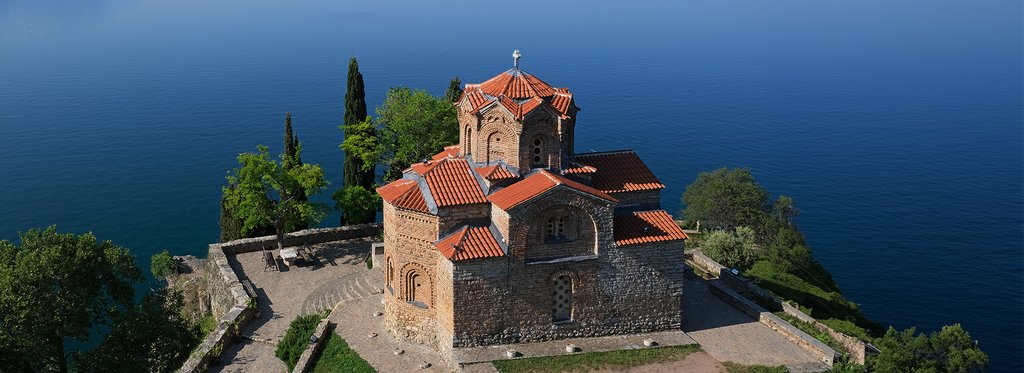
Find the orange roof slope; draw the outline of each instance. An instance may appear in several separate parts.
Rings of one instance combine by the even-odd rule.
[[[562,185],[582,192],[587,193],[612,202],[619,202],[617,199],[601,191],[580,183],[570,180],[558,175],[553,174],[546,170],[541,170],[536,173],[510,186],[493,193],[488,199],[498,207],[504,210],[507,210],[540,195],[557,186]]]
[[[383,200],[397,207],[423,212],[429,211],[426,203],[415,180],[404,179],[400,179],[378,188],[376,190]]]
[[[661,183],[634,151],[628,149],[627,151],[609,152],[573,155],[576,160],[587,165],[597,168],[591,179],[594,187],[607,193],[613,193],[662,189],[666,186]]]
[[[486,203],[487,199],[473,174],[472,169],[467,160],[463,158],[445,158],[438,161],[432,161],[435,165],[425,172],[424,176],[432,196],[438,207],[469,204]]]
[[[455,233],[447,237],[440,240],[435,244],[435,248],[446,258],[453,261],[461,260],[504,256],[505,254],[495,238],[487,227],[471,227],[465,226]]]
[[[476,84],[466,84],[464,92],[458,102],[468,101],[472,112],[476,112],[493,103],[503,106],[513,114],[519,121],[527,114],[539,107],[546,106],[556,112],[563,118],[568,118],[571,111],[576,109],[572,95],[567,88],[555,88],[535,76],[517,68],[512,68],[482,83]]]
[[[442,152],[435,154],[432,158],[432,160],[439,160],[445,158],[453,157],[457,157],[460,149],[459,145],[449,145],[451,146],[446,146]]]
[[[498,180],[518,178],[519,176],[498,164],[476,168],[476,170],[484,179],[491,180]]]
[[[687,236],[669,214],[663,210],[634,212],[614,217],[614,239],[619,246],[623,246],[647,243],[689,239]]]

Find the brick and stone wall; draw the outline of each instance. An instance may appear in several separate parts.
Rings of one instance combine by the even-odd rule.
[[[612,196],[621,201],[616,207],[616,213],[638,211],[644,211],[660,209],[660,195],[661,189],[657,190],[637,191],[628,192],[612,193]]]

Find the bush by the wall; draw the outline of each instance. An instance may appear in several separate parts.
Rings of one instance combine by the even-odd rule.
[[[279,343],[276,350],[275,355],[287,364],[289,371],[293,370],[298,359],[310,342],[309,338],[313,334],[323,315],[317,314],[300,316],[291,322],[290,326],[285,335]]]

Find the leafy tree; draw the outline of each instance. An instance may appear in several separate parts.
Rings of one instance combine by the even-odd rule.
[[[220,236],[220,242],[225,242],[243,238],[264,236],[274,234],[274,229],[272,223],[265,223],[244,233],[242,229],[244,225],[243,219],[239,218],[235,212],[235,210],[228,202],[227,198],[228,192],[223,192],[220,205],[220,227],[221,231]],[[234,190],[235,186],[229,183],[224,189]]]
[[[460,98],[463,92],[461,85],[461,81],[458,76],[452,78],[444,97],[450,102],[454,103]]]
[[[811,265],[813,259],[811,251],[806,245],[803,236],[797,229],[790,227],[784,227],[777,230],[767,251],[768,257],[776,267],[784,271],[789,272],[806,268]]]
[[[351,224],[369,223],[374,221],[377,210],[380,204],[380,197],[374,192],[360,186],[352,186],[337,190],[332,196],[336,203],[335,208],[342,212],[342,221]]]
[[[705,237],[701,246],[701,251],[710,258],[726,266],[743,269],[745,270],[751,267],[757,258],[757,254],[753,250],[753,230],[745,227],[740,227],[732,232],[722,231],[716,231],[712,232]]]
[[[182,315],[183,302],[180,293],[162,290],[146,295],[138,305],[124,310],[118,310],[113,315],[114,322],[110,332],[96,349],[82,353],[77,353],[74,363],[75,371],[84,372],[173,372],[187,360],[191,351],[202,339],[197,325],[190,324]]]
[[[342,128],[345,134],[345,142],[351,137],[376,138],[376,131],[372,124],[368,126],[363,125],[368,115],[365,98],[365,93],[363,77],[359,70],[357,58],[353,57],[349,61],[346,93],[345,98],[345,107],[344,122]],[[346,152],[345,159],[343,188],[357,185],[367,188],[371,188],[374,181],[375,168],[377,159],[370,161],[358,153],[352,153],[342,147]]]
[[[69,358],[64,348],[69,340],[86,341],[94,327],[108,324],[113,309],[133,307],[133,284],[143,278],[133,256],[127,250],[107,241],[100,242],[90,233],[77,236],[70,233],[57,233],[55,225],[43,230],[32,229],[20,236],[20,246],[5,240],[0,241],[0,302],[3,306],[0,319],[0,365],[15,370],[52,371],[67,372]]]
[[[176,264],[173,258],[167,250],[163,250],[163,251],[151,257],[151,272],[155,278],[160,279],[164,278],[169,275],[176,273]]]
[[[229,186],[234,184],[234,188],[223,188],[227,204],[233,208],[235,213],[243,222],[242,232],[246,233],[264,224],[272,223],[276,232],[279,248],[283,248],[284,233],[298,223],[314,223],[324,216],[325,208],[322,204],[298,199],[287,192],[301,188],[306,195],[316,194],[323,190],[328,184],[319,165],[303,164],[287,169],[280,163],[271,159],[268,148],[260,145],[257,153],[241,153],[238,158],[241,168],[235,169],[227,176]]]
[[[712,172],[703,172],[699,174],[695,182],[689,185],[683,195],[682,201],[687,206],[683,213],[687,221],[702,221],[707,226],[714,226],[729,229],[741,226],[755,227],[760,223],[763,216],[768,210],[768,192],[754,180],[748,169],[731,169],[723,167]]]
[[[881,351],[872,363],[875,372],[937,372],[962,373],[987,371],[989,362],[987,354],[980,350],[968,333],[957,324],[950,326],[944,326],[939,332],[934,332],[929,336],[922,333],[918,334],[915,327],[899,332],[890,327],[882,338],[876,339],[875,343]]]
[[[458,124],[455,107],[447,99],[435,97],[422,90],[414,90],[404,87],[390,89],[382,106],[377,108],[378,133],[381,144],[381,163],[387,166],[384,180],[393,180],[401,177],[402,170],[415,162],[426,159],[443,150],[444,146],[458,142]]]
[[[347,167],[357,165],[362,168],[357,171],[371,176],[371,182],[382,148],[377,138],[372,118],[368,115],[363,121],[350,125],[342,126],[345,133],[345,138],[341,146],[347,157],[359,158],[359,162],[350,163]],[[374,221],[376,216],[376,209],[368,209],[365,214],[344,214],[345,210],[341,210],[343,213],[340,219],[340,225],[365,223]],[[337,202],[348,188],[359,188],[363,190],[372,190],[372,183],[368,185],[357,184],[353,185],[346,183],[342,188],[335,191],[333,197]]]
[[[795,207],[795,203],[791,197],[783,195],[780,195],[776,200],[773,205],[772,211],[775,218],[791,227],[795,226],[794,218],[799,214],[799,210]]]

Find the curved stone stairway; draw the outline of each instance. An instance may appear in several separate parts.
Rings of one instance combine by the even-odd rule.
[[[333,279],[317,288],[305,299],[300,314],[304,315],[316,313],[326,310],[331,311],[335,306],[344,301],[361,298],[380,293],[382,284],[379,279],[375,278],[381,276],[373,276],[375,270],[370,270]]]

